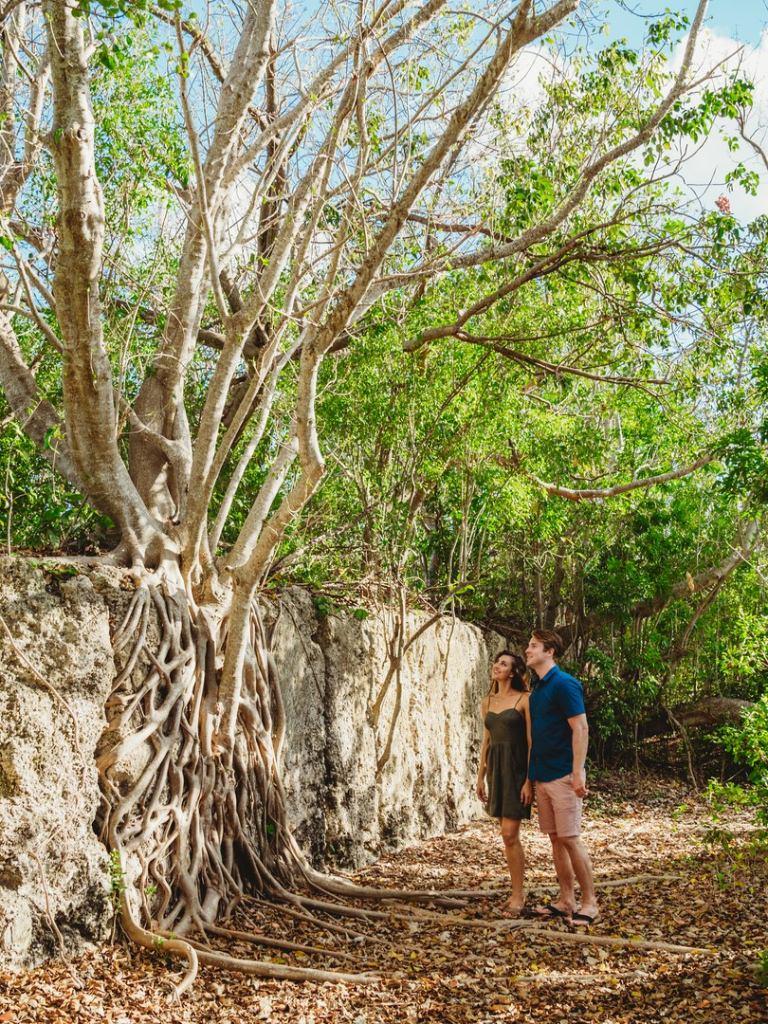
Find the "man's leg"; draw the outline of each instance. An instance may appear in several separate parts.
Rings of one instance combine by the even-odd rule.
[[[505,855],[511,879],[511,895],[506,905],[508,910],[512,913],[519,913],[522,909],[525,902],[523,888],[525,861],[523,848],[519,838],[520,821],[515,819],[501,818],[501,834],[504,845]]]
[[[591,917],[595,917],[598,911],[593,879],[592,867],[589,855],[579,835],[578,836],[560,837],[559,843],[572,868],[580,887],[582,899],[580,912]]]
[[[571,869],[571,876],[575,875],[580,887],[582,903],[580,913],[594,918],[598,912],[594,886],[591,862],[587,851],[580,837],[581,825],[582,799],[576,796],[571,785],[571,777],[568,776],[552,784],[553,811],[562,854],[568,859]],[[577,922],[583,925],[589,922]]]
[[[575,910],[574,878],[569,857],[559,843],[555,820],[555,812],[551,795],[551,783],[536,782],[535,788],[537,811],[540,831],[548,835],[551,841],[553,861],[560,889],[559,899],[550,905],[567,913]],[[555,917],[546,905],[538,905],[533,912],[542,917]]]
[[[570,911],[574,910],[576,906],[574,887],[574,872],[568,851],[557,833],[550,833],[550,839],[552,847],[552,855],[560,890],[559,899],[554,905],[563,910]]]

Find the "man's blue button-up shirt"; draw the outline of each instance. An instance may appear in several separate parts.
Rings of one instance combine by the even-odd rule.
[[[571,773],[573,769],[572,734],[568,719],[585,713],[582,684],[555,664],[538,682],[530,695],[531,747],[529,779],[546,782],[561,778]]]

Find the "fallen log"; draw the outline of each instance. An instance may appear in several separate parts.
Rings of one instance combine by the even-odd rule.
[[[686,730],[710,730],[723,725],[737,724],[742,720],[745,713],[753,706],[752,702],[735,698],[717,697],[708,697],[691,704],[671,709],[676,719]],[[667,712],[662,710],[659,714],[645,721],[639,726],[638,735],[641,740],[675,732],[675,727]]]

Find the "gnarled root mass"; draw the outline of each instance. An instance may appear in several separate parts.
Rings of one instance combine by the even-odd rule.
[[[312,917],[312,907],[344,911],[338,904],[322,905],[305,894],[308,886],[317,887],[322,877],[311,871],[289,832],[277,762],[283,727],[282,701],[259,609],[254,603],[238,693],[236,726],[231,744],[221,749],[216,740],[221,710],[218,694],[228,627],[226,615],[217,616],[208,608],[194,611],[182,589],[174,589],[167,581],[141,582],[113,636],[114,653],[121,667],[106,706],[108,724],[100,746],[98,765],[104,801],[100,823],[103,838],[119,862],[122,918],[125,933],[141,945],[187,958],[188,970],[176,994],[190,986],[201,963],[258,975],[297,980],[337,980],[367,982],[375,976],[314,970],[257,960],[242,960],[214,950],[209,939],[228,935],[217,923],[226,920],[246,894],[257,894]],[[253,935],[254,942],[292,949],[292,944]],[[347,913],[366,917],[366,912],[348,908]]]

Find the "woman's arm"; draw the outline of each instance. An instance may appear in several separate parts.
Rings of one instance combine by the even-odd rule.
[[[525,805],[531,804],[533,800],[533,785],[529,777],[531,749],[532,747],[531,724],[529,705],[529,700],[530,694],[526,694],[522,702],[522,707],[525,719],[527,744],[527,762],[526,779],[521,790],[520,798],[522,803]]]
[[[483,736],[480,753],[477,779],[476,786],[476,793],[479,799],[484,803],[487,801],[487,796],[485,779],[487,763],[487,754],[490,737],[490,735],[484,723],[488,708],[488,698],[486,697],[481,703],[480,707],[481,719],[483,726]]]

